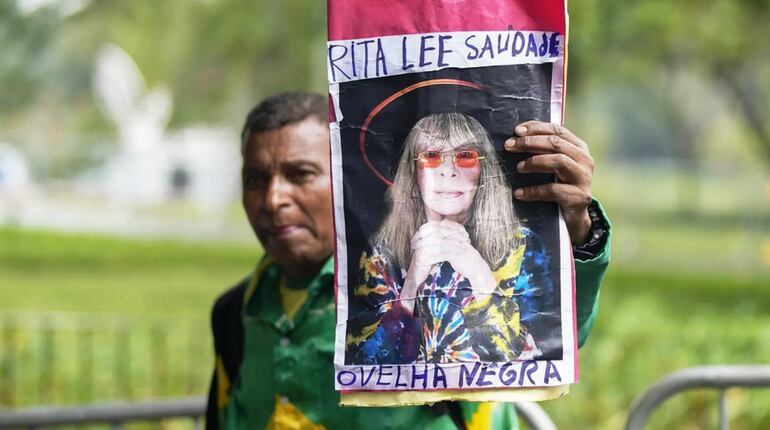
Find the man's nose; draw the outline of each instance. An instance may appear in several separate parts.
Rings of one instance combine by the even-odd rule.
[[[270,180],[267,187],[264,203],[265,209],[271,212],[277,211],[283,207],[287,206],[291,203],[290,194],[291,185],[283,178],[279,176],[273,176]]]

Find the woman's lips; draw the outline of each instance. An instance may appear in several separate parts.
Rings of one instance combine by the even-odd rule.
[[[445,198],[457,198],[463,195],[463,192],[459,191],[436,191],[435,194],[440,197]]]

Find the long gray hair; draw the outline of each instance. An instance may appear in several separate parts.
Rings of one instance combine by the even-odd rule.
[[[480,123],[472,117],[461,113],[441,113],[426,116],[419,120],[408,134],[392,186],[386,195],[392,206],[390,212],[374,238],[374,245],[390,252],[401,267],[407,268],[411,259],[411,238],[427,220],[424,205],[416,178],[416,164],[414,160],[417,154],[428,149],[450,150],[455,148],[474,149],[487,158],[480,161],[481,165],[478,188],[465,226],[472,244],[493,270],[499,267],[510,251],[520,246],[521,238],[517,235],[520,225],[514,211],[511,192],[488,133]]]

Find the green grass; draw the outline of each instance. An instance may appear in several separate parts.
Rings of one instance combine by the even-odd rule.
[[[261,250],[255,245],[145,241],[8,229],[0,229],[0,372],[0,405],[27,406],[42,402],[61,404],[199,394],[207,389],[212,360],[208,315],[214,298],[253,267]],[[587,344],[581,351],[581,381],[567,398],[544,403],[560,429],[621,429],[633,398],[665,374],[685,367],[721,363],[767,363],[770,351],[770,274],[759,256],[738,270],[729,255],[753,255],[755,243],[735,239],[743,234],[739,228],[692,223],[673,226],[615,221],[615,259],[602,289],[600,314]],[[677,396],[655,413],[650,429],[715,428],[716,418],[716,392],[697,392]],[[770,429],[770,391],[730,391],[731,429]],[[16,367],[10,370],[6,353],[11,342],[15,348]],[[46,338],[47,326],[57,330],[53,348]],[[81,365],[91,349],[93,368]]]
[[[231,244],[187,243],[177,241],[131,240],[92,235],[68,235],[56,233],[10,229],[0,229],[0,310],[100,312],[134,316],[194,316],[206,311],[213,299],[227,287],[236,283],[255,265],[261,251],[257,245]]]
[[[731,276],[651,273],[615,267],[611,270],[602,288],[600,314],[587,343],[580,352],[581,381],[567,398],[546,403],[545,407],[562,428],[619,429],[624,424],[627,412],[634,398],[666,374],[686,367],[715,364],[767,363],[770,356],[770,293],[767,288],[770,278],[740,279]],[[678,395],[655,413],[649,429],[696,429],[717,427],[717,400],[715,391],[697,391]],[[731,429],[770,429],[770,390],[758,391],[735,390],[729,392],[728,402],[731,413]]]

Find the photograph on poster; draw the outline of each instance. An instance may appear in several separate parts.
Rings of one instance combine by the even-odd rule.
[[[562,359],[563,345],[560,313],[558,208],[552,203],[515,201],[513,189],[553,181],[551,174],[517,174],[515,166],[526,155],[507,152],[502,146],[516,124],[531,119],[550,120],[552,63],[440,70],[340,83],[337,101],[343,181],[347,272],[347,304],[345,365],[369,365],[483,363]]]

